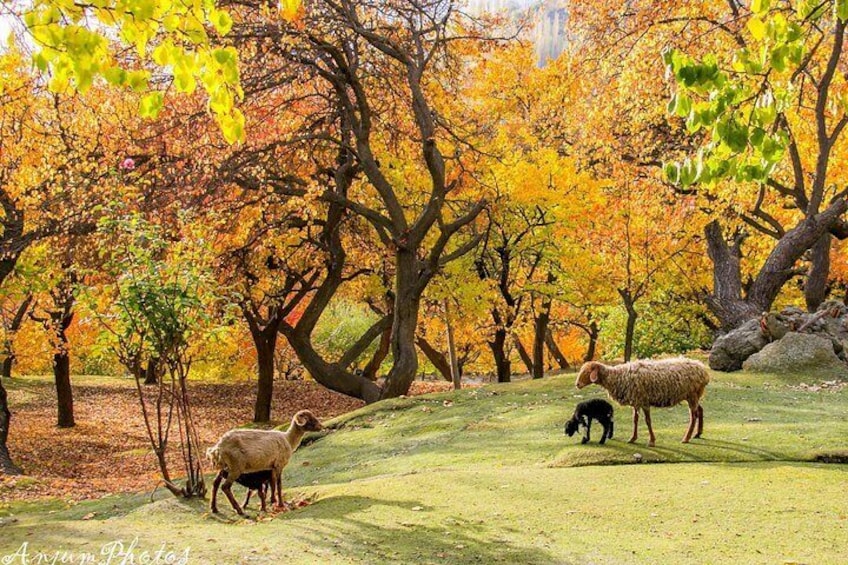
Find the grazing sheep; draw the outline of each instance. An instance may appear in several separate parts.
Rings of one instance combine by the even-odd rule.
[[[243,511],[232,494],[231,486],[243,474],[267,470],[271,470],[271,494],[272,502],[282,503],[282,472],[307,431],[318,431],[322,429],[320,421],[308,410],[301,410],[294,416],[287,431],[267,430],[237,429],[226,432],[215,445],[207,450],[207,457],[219,472],[214,481],[211,504],[211,511],[217,514],[217,493],[219,486],[237,513],[243,516]]]
[[[700,437],[703,430],[703,407],[699,404],[710,378],[706,367],[700,362],[683,358],[638,361],[616,366],[610,366],[596,362],[584,363],[577,378],[576,385],[579,390],[591,384],[597,384],[606,389],[610,397],[621,404],[633,407],[633,431],[630,444],[637,440],[639,411],[643,410],[650,437],[649,446],[655,445],[655,437],[652,427],[650,413],[650,407],[670,407],[685,401],[688,405],[690,414],[689,425],[682,441],[687,444],[691,438],[697,422],[697,432],[694,437]]]
[[[578,403],[571,419],[566,422],[564,431],[567,436],[572,437],[578,430],[581,425],[585,428],[585,434],[581,442],[584,444],[590,442],[590,428],[592,419],[597,420],[603,427],[603,433],[599,443],[604,444],[607,438],[613,438],[613,408],[611,404],[602,399],[592,399]]]

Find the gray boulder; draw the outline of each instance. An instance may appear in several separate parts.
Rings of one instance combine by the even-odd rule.
[[[759,319],[752,319],[730,332],[718,338],[713,345],[709,358],[709,365],[713,370],[730,372],[742,369],[744,361],[753,354],[764,348],[770,342],[762,333]]]
[[[789,332],[779,340],[768,344],[759,351],[751,355],[743,364],[744,369],[758,372],[781,373],[796,373],[804,371],[815,371],[823,375],[833,375],[848,376],[848,365],[841,361],[834,350],[834,342],[828,337],[806,333]]]

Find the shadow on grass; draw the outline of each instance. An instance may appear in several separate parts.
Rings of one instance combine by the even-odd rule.
[[[643,443],[630,444],[619,440],[609,440],[605,446],[595,444],[570,446],[559,453],[548,467],[573,467],[595,465],[614,465],[644,462],[651,463],[717,462],[722,463],[775,461],[787,460],[785,455],[775,451],[761,448],[751,444],[705,438],[692,440],[689,444],[660,443],[652,448]],[[641,456],[637,461],[637,454]]]
[[[569,563],[559,559],[543,548],[518,546],[491,535],[491,531],[484,521],[473,521],[454,519],[441,523],[428,516],[434,509],[418,502],[382,499],[360,496],[337,496],[320,500],[306,508],[282,516],[277,519],[294,522],[304,519],[309,526],[301,536],[313,546],[334,553],[340,553],[352,561],[406,563],[510,563],[536,564]],[[362,516],[377,516],[376,521],[366,521]],[[386,517],[387,511],[391,526],[379,517]]]

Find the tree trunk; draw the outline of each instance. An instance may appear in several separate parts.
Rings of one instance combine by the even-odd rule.
[[[627,309],[626,333],[625,338],[624,357],[624,361],[628,362],[632,359],[633,345],[635,331],[635,327],[638,315],[635,309],[631,308]]]
[[[488,343],[493,355],[495,363],[497,379],[498,383],[506,383],[511,381],[511,362],[506,351],[506,344],[507,334],[506,330],[502,328],[495,329],[494,339]]]
[[[552,331],[548,328],[545,333],[545,343],[551,355],[557,362],[560,369],[565,370],[569,369],[570,365],[558,346],[554,338]]]
[[[545,365],[544,359],[545,343],[548,333],[548,326],[550,319],[550,312],[552,302],[550,298],[545,298],[542,303],[539,315],[535,317],[534,326],[533,361],[532,378],[537,379],[544,377]],[[550,273],[547,280],[549,284],[554,282],[554,278]]]
[[[598,339],[600,330],[596,321],[592,320],[589,325],[588,333],[589,335],[589,342],[586,353],[584,357],[584,362],[589,362],[595,360]]]
[[[415,251],[399,249],[396,255],[395,304],[391,340],[391,350],[393,358],[393,365],[386,379],[381,398],[391,398],[407,394],[408,390],[416,375],[418,363],[415,341],[418,319],[421,292],[418,268],[418,262]]]
[[[148,363],[144,373],[145,377],[143,383],[145,385],[154,385],[158,384],[159,374],[159,359],[156,357],[151,357],[148,361]]]
[[[391,326],[388,324],[382,332],[378,346],[369,362],[363,370],[363,376],[371,381],[376,380],[379,370],[383,362],[389,354],[391,343]]]
[[[461,389],[461,375],[456,350],[453,327],[450,312],[449,303],[446,299],[445,304],[445,319],[447,330],[448,349],[453,386],[455,390]]]
[[[720,223],[716,219],[706,226],[705,232],[708,248],[708,255],[713,264],[713,292],[706,297],[707,306],[719,320],[723,329],[727,331],[736,327],[745,321],[761,313],[762,309],[745,301],[742,295],[742,286],[740,265],[741,255],[741,246],[744,240],[744,235],[740,232],[736,233],[731,244],[725,240]]]
[[[419,336],[415,342],[436,370],[446,381],[451,382],[452,380],[451,367],[450,363],[443,353],[439,351],[434,347],[424,338]]]
[[[533,371],[533,361],[530,355],[527,351],[520,339],[517,335],[514,338],[515,345],[520,357],[526,368],[528,373],[532,375]]]
[[[0,470],[7,475],[18,475],[23,473],[23,470],[13,462],[7,446],[8,434],[12,416],[8,406],[8,399],[7,392],[3,383],[3,378],[0,378]]]
[[[783,287],[797,272],[795,265],[807,250],[813,247],[835,224],[848,208],[848,203],[843,199],[838,199],[830,204],[824,211],[802,220],[777,242],[743,298],[739,262],[741,255],[740,249],[742,237],[737,235],[732,246],[725,241],[718,220],[707,225],[705,233],[708,244],[708,254],[713,263],[714,279],[714,289],[712,294],[706,298],[707,305],[720,321],[724,330],[733,329],[742,323],[769,310]]]
[[[13,352],[10,349],[3,360],[2,365],[0,365],[0,377],[10,379],[12,374],[12,370],[14,362],[15,356]]]
[[[57,424],[60,428],[68,428],[75,427],[73,395],[70,377],[70,370],[68,346],[64,331],[62,331],[60,336],[62,349],[53,354],[53,365],[55,385],[57,394],[57,407],[58,411]]]
[[[257,393],[254,412],[254,423],[270,422],[273,393],[274,371],[274,357],[276,346],[277,327],[274,327],[272,332],[261,332],[257,335],[253,335],[254,342],[257,354],[258,378],[257,385]]]
[[[619,289],[619,293],[623,301],[625,309],[627,313],[626,328],[624,348],[624,361],[629,362],[632,358],[634,336],[636,323],[638,316],[635,306],[635,300],[628,289]]]
[[[372,403],[380,399],[381,388],[373,381],[362,376],[356,375],[348,371],[337,363],[329,363],[315,350],[307,333],[291,327],[283,325],[281,329],[305,370],[321,385],[340,393]]]
[[[808,311],[812,312],[816,311],[826,298],[828,290],[827,286],[830,267],[830,254],[832,237],[828,232],[818,240],[810,250],[811,254],[810,268],[808,272],[804,287],[805,299]]]

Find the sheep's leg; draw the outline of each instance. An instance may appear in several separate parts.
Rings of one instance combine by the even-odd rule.
[[[690,413],[689,424],[686,433],[681,443],[689,443],[690,440],[693,434],[698,416],[698,404],[690,402],[689,405],[689,415]]]
[[[607,438],[609,433],[608,422],[604,421],[600,422],[602,423],[603,430],[601,439],[599,443],[604,444]]]
[[[694,437],[696,438],[700,438],[702,434],[703,430],[703,412],[704,414],[703,406],[699,404],[697,412],[698,419],[697,430]]]
[[[590,437],[591,419],[588,419],[585,426],[585,432],[584,437],[581,442],[582,444],[586,444],[590,441]]]
[[[633,428],[632,435],[628,443],[635,443],[638,438],[638,427],[639,413],[638,408],[634,407],[633,410]]]
[[[276,500],[277,494],[276,495],[275,483],[273,480],[273,475],[271,479],[266,484],[266,490],[270,490],[271,496],[271,501],[270,499],[272,505],[275,504]]]
[[[216,476],[213,482],[213,487],[210,506],[211,513],[218,513],[217,502],[217,496],[218,490],[223,479],[224,471],[220,470]]]
[[[652,426],[650,411],[650,407],[644,407],[643,410],[646,424],[648,429],[649,435],[649,441],[648,446],[654,447],[655,443],[655,435]]]
[[[267,511],[266,502],[267,487],[265,485],[261,485],[259,489],[259,493],[262,513]]]
[[[276,469],[272,469],[271,485],[272,493],[272,504],[276,504],[277,508],[282,508],[283,506],[282,486],[281,481],[281,472]],[[276,494],[276,503],[273,495],[274,491]]]
[[[613,438],[614,430],[614,420],[610,416],[609,423],[609,429],[607,437],[608,439],[612,439]]]
[[[277,485],[278,503],[280,507],[284,507],[284,503],[282,487],[282,470],[277,475],[276,481]]]
[[[248,488],[246,497],[244,503],[243,502],[242,506],[243,509],[247,509],[250,499],[251,498],[252,490]]]
[[[232,485],[234,481],[232,472],[228,477],[221,486],[221,489],[227,497],[232,506],[239,515],[244,515],[244,511],[239,505],[232,492]]]

